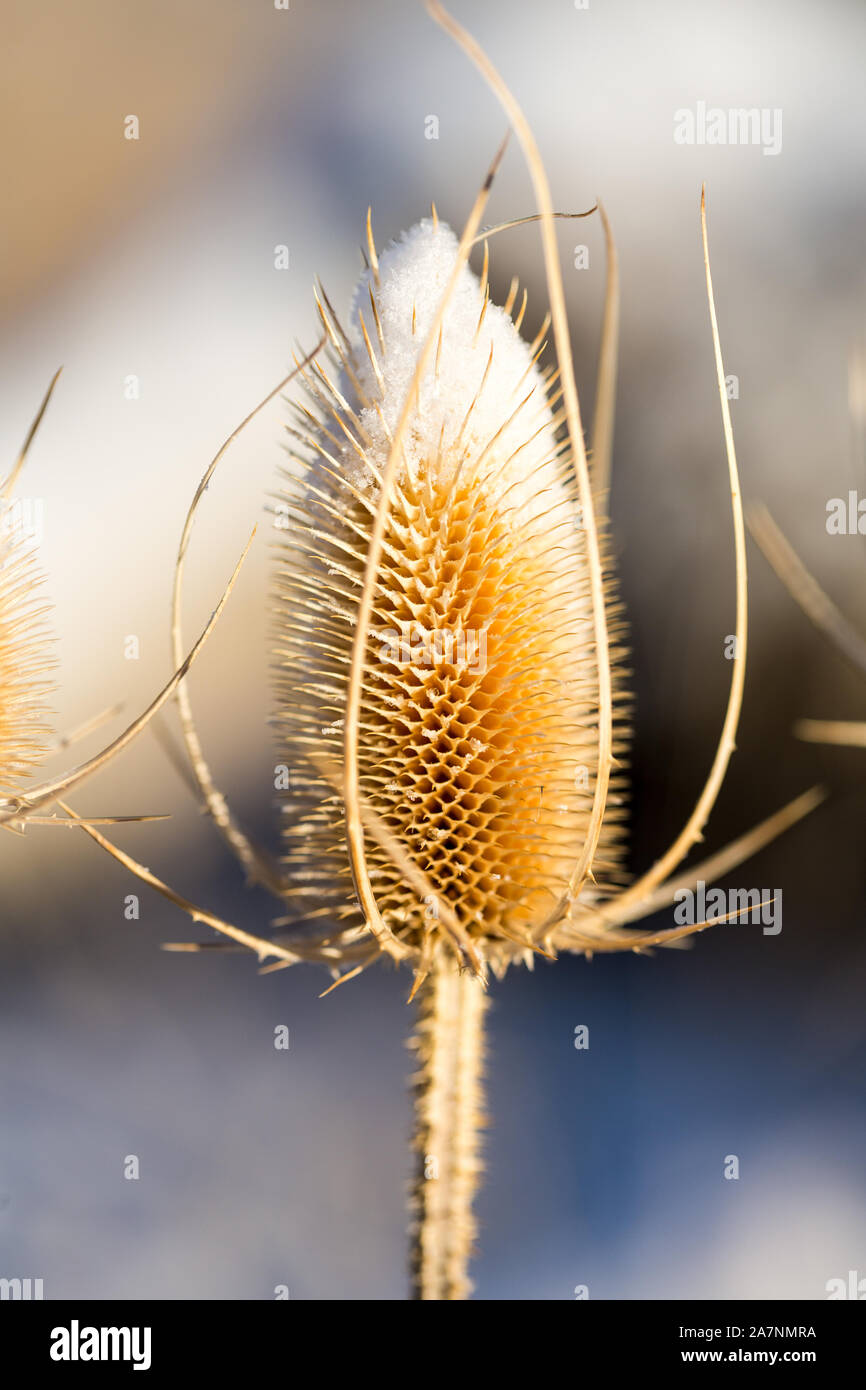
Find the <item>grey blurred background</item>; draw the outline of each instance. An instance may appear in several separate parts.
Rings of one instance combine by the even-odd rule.
[[[311,281],[320,274],[338,311],[348,306],[368,202],[381,243],[436,206],[458,227],[505,129],[498,106],[417,3],[292,0],[289,11],[233,0],[84,0],[74,7],[1,0],[5,46],[0,102],[5,207],[0,236],[0,457],[12,459],[55,367],[65,369],[19,491],[43,506],[42,552],[58,636],[57,728],[64,732],[118,699],[133,714],[168,677],[171,564],[188,502],[209,457],[316,333]],[[866,627],[863,538],[826,535],[826,502],[866,483],[847,404],[846,357],[865,332],[866,11],[861,3],[664,1],[458,3],[454,7],[501,67],[531,119],[563,211],[605,199],[620,250],[624,309],[612,520],[632,632],[636,699],[631,868],[644,869],[676,833],[701,788],[722,719],[730,673],[722,648],[734,621],[731,522],[700,252],[699,193],[706,178],[717,302],[728,371],[740,379],[733,419],[746,497],[766,500],[805,560],[861,629]],[[476,1290],[481,1299],[571,1299],[576,1284],[606,1298],[824,1297],[826,1280],[866,1269],[864,1062],[866,754],[798,745],[789,732],[796,717],[864,718],[866,687],[807,625],[755,549],[750,547],[752,642],[740,746],[706,837],[713,850],[819,779],[832,790],[828,804],[728,881],[783,890],[784,931],[721,925],[689,951],[545,964],[495,985],[490,1062],[491,1113]],[[46,1297],[270,1298],[280,1283],[297,1299],[404,1298],[407,980],[382,967],[319,1001],[328,976],[303,967],[262,977],[244,955],[168,956],[159,943],[208,936],[76,835],[37,828],[0,845],[0,1276],[43,1277]],[[254,522],[264,523],[229,607],[190,683],[215,775],[251,828],[275,845],[268,684],[266,495],[279,464],[283,407],[276,401],[231,450],[201,509],[190,553],[186,633],[202,626]],[[148,735],[76,798],[82,813],[171,812],[171,822],[118,829],[116,840],[182,891],[251,930],[265,931],[273,909],[243,878]],[[605,267],[594,219],[559,227],[580,389],[590,419]],[[697,104],[782,108],[782,151],[674,144],[673,112]],[[491,244],[495,298],[517,272],[530,287],[529,332],[546,307],[536,228],[502,234]],[[490,222],[532,212],[532,191],[513,141],[491,201]],[[141,891],[141,920],[124,920],[124,896]],[[590,1051],[574,1050],[575,1025],[590,1025]],[[589,246],[589,269],[572,269],[576,243]],[[292,1032],[287,1054],[272,1046],[277,1024]],[[722,1178],[727,1154],[740,1157],[739,1181]],[[274,270],[275,245],[290,247],[290,269]],[[127,115],[140,118],[140,140],[122,138]],[[141,639],[140,660],[123,659],[129,634]],[[65,759],[92,752],[121,719]],[[140,1158],[139,1181],[122,1176],[128,1154]],[[439,140],[424,138],[428,115],[439,116]],[[129,375],[140,378],[140,399],[124,398]]]

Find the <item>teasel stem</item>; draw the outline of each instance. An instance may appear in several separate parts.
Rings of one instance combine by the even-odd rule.
[[[411,1259],[412,1298],[427,1301],[456,1301],[468,1299],[473,1287],[467,1273],[477,1231],[472,1205],[482,1172],[481,1130],[485,1122],[483,1087],[484,1055],[484,1024],[489,1000],[482,983],[467,970],[456,970],[452,952],[441,946],[436,950],[427,979],[418,996],[418,1018],[411,1044],[420,1065],[413,1079],[415,1098],[414,1146],[417,1156],[412,1203],[413,1217]]]

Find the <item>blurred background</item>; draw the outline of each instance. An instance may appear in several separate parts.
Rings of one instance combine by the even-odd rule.
[[[338,312],[348,309],[368,202],[380,245],[430,209],[460,226],[505,127],[498,106],[417,3],[241,0],[82,0],[74,7],[1,0],[4,46],[0,110],[5,209],[0,230],[0,458],[13,459],[55,367],[65,368],[18,492],[41,516],[40,553],[54,607],[60,733],[121,700],[127,722],[168,679],[171,565],[193,488],[218,445],[317,335],[311,281],[320,274]],[[858,0],[604,2],[455,0],[455,12],[481,40],[524,104],[549,168],[557,207],[574,212],[604,198],[619,246],[622,280],[621,366],[612,509],[615,544],[631,627],[636,698],[631,869],[645,869],[682,825],[702,786],[722,721],[731,669],[723,654],[734,611],[731,520],[700,249],[699,193],[707,180],[715,285],[745,497],[766,500],[802,557],[862,631],[866,626],[863,537],[826,534],[827,500],[866,488],[862,435],[849,419],[846,362],[866,329],[866,92],[862,80],[866,11]],[[726,882],[783,891],[783,932],[720,925],[689,950],[542,964],[493,986],[489,1129],[476,1280],[479,1299],[570,1299],[585,1284],[592,1298],[824,1298],[827,1279],[866,1274],[866,1022],[866,753],[798,744],[789,732],[796,717],[864,719],[866,685],[810,627],[751,545],[751,650],[739,745],[705,847],[715,850],[817,780],[832,793],[822,808]],[[0,1276],[43,1278],[46,1297],[272,1298],[276,1284],[302,1300],[405,1298],[408,979],[381,967],[320,1001],[328,976],[306,967],[260,977],[246,955],[166,955],[159,943],[209,937],[80,836],[37,827],[0,845]],[[185,622],[189,639],[202,627],[254,523],[258,538],[229,606],[189,683],[214,774],[248,827],[276,848],[268,674],[269,519],[263,508],[280,462],[285,407],[276,400],[230,450],[201,508],[190,551]],[[75,798],[82,814],[171,813],[171,821],[117,829],[114,839],[185,894],[254,932],[266,931],[274,908],[243,877],[150,734]],[[601,230],[595,218],[559,226],[584,418],[591,419],[604,275]],[[781,109],[782,149],[675,144],[674,111],[697,105]],[[530,288],[529,336],[546,308],[536,227],[503,233],[491,245],[494,298],[517,273]],[[533,212],[533,195],[513,141],[489,205],[491,223]],[[125,725],[123,716],[51,766],[77,762]],[[140,920],[124,919],[124,898],[140,895]],[[577,1025],[590,1026],[590,1050],[574,1049]],[[277,1026],[290,1028],[289,1052],[273,1048]],[[726,1155],[739,1157],[739,1180],[724,1180]],[[139,1180],[124,1179],[125,1156],[139,1157]],[[588,246],[589,268],[574,269],[576,245]]]

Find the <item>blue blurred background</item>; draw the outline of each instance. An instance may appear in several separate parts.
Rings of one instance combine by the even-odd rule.
[[[414,3],[292,0],[289,11],[232,0],[84,0],[74,7],[3,0],[5,52],[0,114],[6,191],[0,262],[0,447],[11,460],[56,365],[65,369],[20,490],[44,515],[41,555],[55,609],[61,732],[121,698],[130,715],[168,678],[171,563],[194,486],[217,446],[317,334],[311,283],[320,274],[338,311],[348,306],[368,202],[382,242],[436,206],[459,226],[504,129],[500,112],[467,63]],[[865,336],[866,98],[862,77],[866,14],[860,3],[601,3],[461,3],[454,7],[499,64],[531,118],[562,210],[606,200],[622,263],[622,353],[612,517],[633,643],[636,702],[631,869],[643,870],[676,833],[700,791],[722,719],[730,670],[722,651],[734,619],[731,526],[699,241],[699,185],[707,179],[716,293],[728,371],[740,379],[734,422],[746,498],[764,500],[833,597],[865,629],[863,538],[826,535],[826,501],[865,484],[861,423],[849,418],[848,351]],[[685,951],[544,963],[492,987],[490,1115],[476,1280],[479,1299],[570,1299],[580,1284],[595,1298],[824,1297],[827,1280],[866,1270],[864,1059],[866,754],[799,745],[789,731],[798,716],[863,719],[866,685],[816,636],[752,548],[750,665],[738,751],[706,839],[713,850],[819,779],[832,790],[826,805],[727,882],[783,891],[783,932],[721,925]],[[208,936],[143,887],[139,922],[123,918],[130,877],[79,836],[36,828],[0,846],[0,1276],[44,1278],[46,1297],[266,1298],[405,1298],[408,980],[382,967],[318,1000],[328,976],[303,967],[262,977],[242,954],[165,955],[159,943]],[[268,527],[263,505],[279,464],[283,407],[275,401],[230,452],[201,509],[190,555],[186,632],[203,624],[254,522],[265,522],[226,614],[190,682],[215,775],[250,828],[276,845],[268,716]],[[116,840],[184,893],[253,931],[266,931],[273,905],[243,879],[155,742],[147,737],[77,797],[82,813],[171,812],[172,821],[117,830]],[[601,233],[594,219],[559,227],[583,412],[590,419],[604,275]],[[672,113],[695,104],[782,108],[783,150],[675,145]],[[517,272],[530,289],[529,334],[546,306],[536,228],[502,234],[491,246],[494,298]],[[533,211],[532,191],[513,143],[490,204],[491,222]],[[80,748],[83,756],[123,725],[121,718]],[[589,246],[589,269],[572,269],[576,243]],[[274,269],[274,246],[289,246],[289,270]],[[272,1045],[279,1024],[291,1029],[288,1053]],[[590,1026],[589,1051],[574,1049],[577,1025]],[[123,658],[127,635],[139,636],[140,660]],[[128,114],[140,118],[139,141],[122,136]],[[726,1155],[739,1157],[739,1180],[723,1178]],[[139,1180],[122,1176],[129,1154],[139,1157]]]

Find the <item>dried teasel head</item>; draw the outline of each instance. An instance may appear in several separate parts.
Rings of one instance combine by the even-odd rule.
[[[56,381],[55,376],[15,464],[5,481],[0,484],[0,801],[17,795],[28,777],[48,753],[51,740],[49,704],[54,687],[52,676],[52,633],[47,619],[48,603],[34,545],[21,526],[15,496],[16,485]]]
[[[48,701],[55,687],[49,674],[54,664],[50,657],[52,636],[46,616],[49,609],[33,546],[19,526],[14,499],[16,486],[60,375],[59,369],[52,379],[13,468],[0,484],[0,829],[19,831],[26,825],[79,826],[89,831],[94,825],[162,818],[150,816],[102,816],[82,821],[60,798],[91,777],[122,751],[142,732],[177,690],[217,622],[237,578],[249,544],[208,623],[192,648],[179,658],[177,670],[147,708],[110,743],[81,764],[36,786],[25,780],[48,753],[70,745],[116,714],[120,707],[109,708],[60,740],[53,739],[48,720]],[[41,817],[40,810],[59,806],[66,813],[60,818],[54,810]]]
[[[577,847],[586,839],[597,769],[599,700],[585,534],[569,439],[562,439],[559,376],[540,367],[546,324],[531,344],[519,336],[527,299],[516,312],[516,285],[502,308],[490,302],[486,249],[481,279],[462,266],[444,315],[432,359],[415,387],[377,570],[360,697],[359,788],[364,804],[426,876],[435,892],[420,897],[386,847],[367,835],[369,875],[383,920],[410,959],[423,969],[441,936],[441,902],[463,923],[477,955],[497,969],[540,946],[539,926],[569,887]],[[345,334],[327,302],[318,301],[332,356],[304,371],[306,398],[296,406],[295,444],[277,511],[285,527],[277,572],[277,720],[293,782],[285,809],[285,861],[295,896],[327,911],[348,944],[362,933],[365,921],[353,903],[342,799],[322,770],[339,761],[359,598],[384,472],[403,405],[457,259],[458,239],[435,215],[412,228],[372,261],[358,284]],[[602,900],[620,880],[622,825],[618,805],[608,806],[595,863],[591,899]],[[619,640],[622,624],[607,568],[608,625]],[[621,713],[623,647],[618,639],[611,652]],[[626,729],[618,718],[615,751],[623,759]],[[622,777],[616,776],[612,801],[621,802]]]
[[[16,539],[14,526],[7,530],[0,515],[0,797],[7,798],[19,791],[24,781],[46,755],[50,744],[49,701],[53,690],[51,649],[52,635],[45,618],[47,607],[42,580],[34,554],[24,539]]]
[[[627,745],[621,611],[613,591],[602,516],[610,469],[617,352],[618,270],[611,228],[599,203],[608,255],[591,469],[583,435],[554,227],[556,214],[537,144],[520,106],[482,49],[434,0],[427,7],[476,64],[502,105],[527,159],[539,212],[519,221],[540,221],[557,371],[538,367],[546,327],[530,345],[521,339],[516,284],[501,309],[489,303],[487,244],[480,281],[466,268],[471,249],[511,224],[477,235],[501,150],[486,177],[458,241],[433,213],[378,256],[367,216],[368,261],[345,329],[322,290],[320,342],[226,439],[201,479],[185,520],[175,571],[172,629],[175,656],[181,652],[182,578],[194,517],[217,467],[239,431],[293,379],[304,383],[274,523],[281,533],[275,583],[276,724],[283,748],[276,786],[287,788],[282,865],[247,836],[214,780],[197,731],[185,682],[178,689],[182,733],[201,804],[245,869],[287,906],[275,935],[254,937],[161,885],[167,897],[280,969],[300,961],[324,963],[340,984],[384,954],[413,966],[417,990],[437,960],[482,976],[532,952],[638,950],[674,943],[709,924],[702,922],[655,932],[630,930],[639,920],[674,903],[679,888],[733,868],[811,810],[821,797],[814,788],[687,873],[681,864],[703,835],[734,750],[744,687],[747,638],[747,575],[742,503],[711,279],[704,198],[701,221],[708,301],[730,489],[736,576],[735,652],[720,739],[696,804],[670,846],[633,882],[621,887],[623,752]]]

